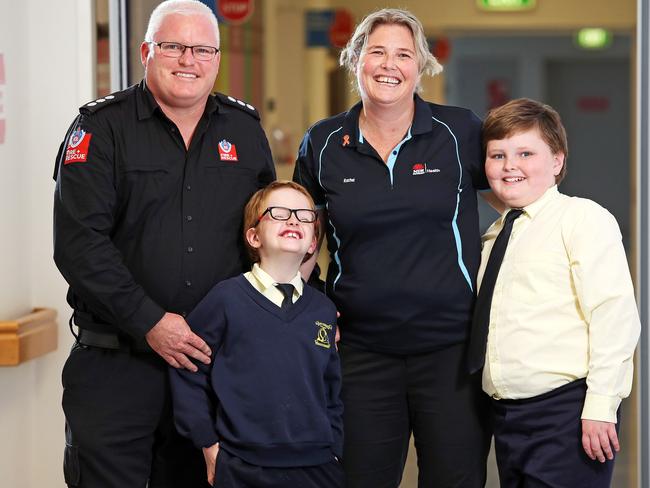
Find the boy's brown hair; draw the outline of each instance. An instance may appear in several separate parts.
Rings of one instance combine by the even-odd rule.
[[[526,98],[518,98],[489,111],[483,124],[482,142],[485,153],[488,141],[504,139],[517,133],[537,128],[541,137],[554,155],[560,153],[564,154],[564,161],[561,171],[555,178],[556,184],[560,183],[565,176],[567,171],[568,145],[566,132],[558,112],[548,105]]]
[[[292,181],[278,180],[259,190],[250,198],[244,209],[244,222],[243,229],[244,239],[250,258],[253,263],[259,262],[260,258],[258,250],[249,245],[246,236],[248,229],[255,227],[261,215],[266,209],[266,200],[273,191],[285,188],[290,188],[300,193],[306,197],[309,203],[311,209],[315,210],[315,204],[311,196],[305,188],[301,185]],[[317,220],[314,224],[314,234],[317,240],[319,233],[319,226]]]

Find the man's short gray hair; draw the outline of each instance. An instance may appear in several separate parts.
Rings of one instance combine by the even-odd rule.
[[[155,36],[164,20],[167,16],[172,14],[189,15],[201,15],[213,25],[217,43],[218,48],[220,44],[220,38],[217,18],[209,7],[203,3],[197,0],[166,0],[158,5],[151,14],[144,40],[147,42],[153,42]]]
[[[339,63],[355,76],[358,63],[369,36],[377,26],[396,24],[409,28],[413,36],[419,71],[419,75],[425,74],[433,76],[441,72],[443,68],[430,51],[422,24],[410,11],[400,9],[385,8],[369,14],[358,24],[351,38],[341,53]],[[421,88],[419,81],[416,90],[420,92]]]

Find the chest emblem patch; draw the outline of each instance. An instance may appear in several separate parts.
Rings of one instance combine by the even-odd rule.
[[[412,167],[412,173],[414,176],[417,175],[421,175],[429,173],[439,173],[440,169],[436,168],[432,169],[428,168],[426,163],[415,163]]]
[[[224,139],[224,140],[220,141],[218,145],[219,156],[221,161],[229,161],[234,162],[238,161],[238,159],[235,145]]]
[[[318,321],[316,321],[315,324],[318,328],[317,335],[315,341],[314,341],[317,346],[323,347],[328,349],[331,347],[329,339],[327,332],[333,328],[332,325],[328,324]]]
[[[82,163],[87,161],[89,144],[92,136],[92,134],[86,132],[80,128],[77,128],[70,136],[66,150],[64,163],[65,165],[73,163]]]

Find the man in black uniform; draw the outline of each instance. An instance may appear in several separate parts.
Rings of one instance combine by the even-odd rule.
[[[247,260],[240,234],[243,208],[250,195],[276,178],[269,148],[254,107],[231,97],[211,94],[220,61],[218,24],[211,10],[196,0],[170,0],[159,5],[152,14],[141,52],[146,78],[139,84],[83,106],[62,143],[57,160],[54,224],[55,262],[70,286],[68,299],[79,335],[63,370],[63,406],[66,417],[66,440],[64,472],[67,485],[77,487],[189,487],[206,486],[202,455],[176,434],[173,426],[166,372],[168,366],[197,370],[190,358],[209,364],[212,350],[191,330],[183,318],[216,282],[243,272]]]

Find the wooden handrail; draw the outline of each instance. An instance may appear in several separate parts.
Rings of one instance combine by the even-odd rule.
[[[47,308],[36,308],[29,314],[14,320],[0,321],[0,366],[13,366],[55,350],[58,344],[58,335],[56,318],[57,314],[56,310]]]

